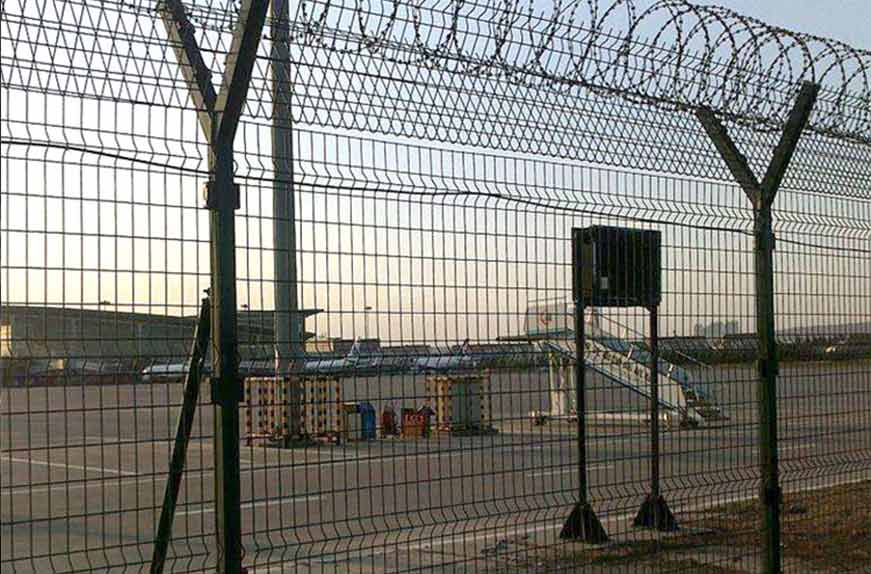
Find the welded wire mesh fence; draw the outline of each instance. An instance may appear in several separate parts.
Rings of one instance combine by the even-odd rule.
[[[0,186],[0,571],[5,572],[151,572],[181,406],[196,407],[165,565],[166,572],[233,571],[240,561],[252,572],[746,572],[867,571],[871,451],[871,98],[869,52],[767,26],[725,10],[677,2],[556,2],[549,7],[469,2],[272,2],[261,33],[251,34],[266,2],[4,1],[0,31],[2,173]],[[574,297],[573,278],[613,291],[643,282],[646,259],[611,242],[595,261],[573,259],[572,231],[596,225],[660,232],[661,300],[621,307]],[[197,401],[184,401],[198,312],[209,286],[212,338]],[[570,514],[584,501],[600,527],[572,528]],[[650,522],[638,514],[652,494],[662,495]],[[765,277],[773,278],[772,309],[766,306]],[[764,199],[774,196],[769,234]]]

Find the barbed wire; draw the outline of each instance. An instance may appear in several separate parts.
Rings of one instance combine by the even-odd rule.
[[[555,0],[548,11],[521,0],[488,3],[469,0],[419,1],[303,0],[291,25],[291,42],[346,54],[363,55],[434,71],[499,79],[526,87],[561,92],[580,88],[674,109],[689,109],[708,105],[729,118],[760,129],[776,129],[788,112],[799,85],[806,80],[821,84],[825,90],[809,127],[817,132],[868,143],[871,137],[871,52],[829,39],[779,28],[721,7],[696,5],[685,0],[658,0],[652,3],[635,0]],[[201,15],[205,25],[222,21],[217,15]]]
[[[392,70],[397,81],[421,69],[434,78],[447,74],[507,82],[527,90],[540,90],[568,95],[579,90],[620,97],[633,102],[680,110],[707,106],[731,120],[760,130],[779,129],[802,82],[820,83],[824,88],[808,127],[816,133],[871,144],[871,51],[855,48],[844,42],[776,27],[722,7],[698,5],[687,0],[555,0],[545,8],[530,0],[503,0],[497,3],[480,0],[299,0],[287,26],[289,44],[299,47],[315,47],[339,54],[362,56],[401,65]],[[190,21],[206,35],[230,33],[239,7],[238,0],[185,1]],[[133,0],[123,3],[104,3],[121,13],[157,15],[161,2]],[[223,42],[215,36],[205,45],[220,52]],[[267,36],[285,24],[273,22],[266,29]]]
[[[630,90],[619,94],[581,84],[566,88],[542,81],[521,83],[524,74],[497,75],[498,62],[471,71],[468,59],[490,50],[485,42],[497,10],[507,13],[505,4],[470,12],[470,1],[458,12],[453,3],[368,4],[350,0],[303,0],[287,24],[290,107],[296,126],[318,126],[480,148],[731,181],[731,176],[690,113],[662,111],[679,105],[668,98],[649,106]],[[4,3],[4,37],[11,49],[3,50],[0,83],[13,90],[146,105],[179,110],[190,109],[186,88],[158,15],[159,3],[144,0],[91,2],[44,1],[45,15],[24,1]],[[867,197],[871,172],[869,134],[822,132],[823,121],[834,126],[835,89],[824,90],[811,121],[816,132],[803,138],[784,187],[829,195]],[[745,93],[743,116],[707,100],[702,103],[718,110],[755,170],[764,170],[777,142],[782,117],[776,116],[792,104],[799,80],[775,82],[776,70],[754,71],[736,64],[747,90],[755,90],[755,100]],[[220,74],[238,4],[237,0],[189,0],[184,3],[215,81]],[[584,6],[600,25],[598,45],[628,46],[632,36],[633,54],[648,54],[656,42],[642,37],[654,28],[637,10],[633,18],[636,33],[610,31],[624,24],[604,14],[592,0]],[[258,57],[246,106],[246,122],[265,122],[275,111],[270,70],[277,64],[272,53],[265,48]],[[436,30],[423,43],[437,45],[435,32],[456,28],[454,34],[468,49],[467,60],[454,62],[430,52],[431,65],[422,64],[420,47],[413,41],[426,25]],[[856,65],[851,79],[840,107],[855,126],[869,113],[871,106],[854,106],[867,83],[865,69]],[[519,32],[525,23],[505,21],[514,32],[506,37],[520,47],[535,44]],[[392,22],[392,34],[371,35],[375,18]],[[819,71],[815,66],[802,72],[833,85],[834,72]],[[2,140],[21,135],[11,119]],[[365,47],[360,36],[340,31],[369,30]],[[103,147],[109,139],[93,136],[86,141]],[[178,152],[204,162],[203,153]],[[136,157],[152,147],[141,140]],[[281,28],[279,22],[270,22],[269,35]],[[608,63],[590,55],[591,65]],[[247,162],[250,152],[244,152],[236,161]],[[665,86],[669,81],[663,76],[656,85]],[[579,19],[578,30],[590,29]],[[177,140],[172,149],[185,146]]]

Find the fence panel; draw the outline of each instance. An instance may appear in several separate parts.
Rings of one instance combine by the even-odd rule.
[[[2,55],[2,275],[3,383],[0,392],[0,569],[4,572],[137,572],[150,560],[182,395],[181,381],[193,338],[200,298],[209,284],[208,220],[197,191],[206,181],[195,116],[188,108],[170,46],[151,5],[41,1],[2,4]],[[183,486],[175,519],[172,572],[214,570],[214,455],[211,405],[205,392],[193,426]]]
[[[599,571],[748,572],[764,568],[754,260],[754,213],[746,193],[696,114],[709,108],[761,181],[804,79],[822,88],[773,207],[784,572],[863,570],[868,517],[855,502],[869,495],[871,348],[871,160],[867,55],[700,7],[681,11],[657,1],[649,11],[590,4],[552,12],[484,3],[369,4],[304,0],[272,3],[235,142],[235,178],[240,187],[235,253],[241,405],[240,478],[243,562],[251,572],[588,572]],[[15,572],[144,571],[150,564],[200,300],[211,281],[209,218],[201,191],[211,175],[202,112],[162,20],[167,3],[37,1],[2,4],[2,192],[0,196],[0,361],[0,570]],[[596,306],[583,312],[584,389],[578,390],[571,239],[574,228],[609,226],[661,232],[662,293],[654,343],[648,308]],[[206,384],[199,399],[165,571],[202,572],[217,569],[214,407]],[[231,41],[239,2],[186,3],[187,27],[217,85]],[[609,541],[595,546],[562,536],[581,489],[578,413],[582,403],[588,501]],[[653,491],[675,521],[658,529],[636,524],[637,514]],[[752,52],[723,40],[725,33],[781,46],[780,53]],[[633,283],[641,276],[636,252],[615,268]],[[658,481],[651,476],[654,450],[658,450]],[[804,49],[820,57],[798,64]],[[651,399],[654,362],[658,401]]]

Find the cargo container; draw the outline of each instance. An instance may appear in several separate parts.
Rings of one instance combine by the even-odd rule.
[[[431,402],[434,406],[435,428],[443,432],[493,432],[490,383],[489,372],[480,374],[442,375],[429,377],[427,381],[427,390]]]

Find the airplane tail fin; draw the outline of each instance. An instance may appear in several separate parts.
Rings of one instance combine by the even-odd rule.
[[[353,344],[348,353],[347,358],[357,360],[360,356],[360,343],[359,339],[355,339]]]
[[[470,339],[466,338],[462,344],[460,348],[460,352],[458,353],[461,355],[469,355],[471,354],[471,350]]]

